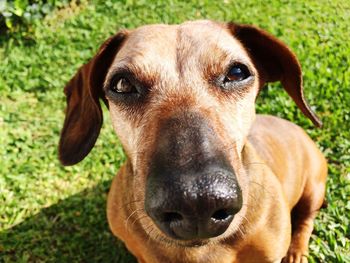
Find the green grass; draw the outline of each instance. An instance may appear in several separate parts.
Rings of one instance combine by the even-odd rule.
[[[35,25],[30,34],[24,37],[16,36],[10,39],[0,38],[0,194],[0,262],[134,262],[133,257],[128,254],[122,244],[118,243],[109,232],[105,212],[105,202],[110,182],[125,158],[120,145],[111,128],[110,121],[106,113],[104,125],[96,146],[84,161],[72,167],[62,167],[57,160],[57,146],[64,115],[65,99],[63,93],[63,87],[80,65],[88,60],[106,38],[121,28],[131,28],[150,23],[177,23],[187,20],[206,18],[224,21],[233,21],[258,25],[285,41],[297,54],[303,67],[305,92],[307,98],[324,122],[324,129],[316,129],[298,110],[279,84],[273,84],[263,91],[257,103],[258,112],[268,113],[286,118],[302,126],[318,144],[329,160],[329,173],[327,195],[329,206],[319,214],[310,246],[311,252],[310,262],[350,262],[350,94],[350,48],[349,44],[350,6],[346,1],[260,1],[256,0],[242,1],[217,1],[161,1],[120,1],[92,1],[77,8],[68,8],[55,12],[43,21]]]

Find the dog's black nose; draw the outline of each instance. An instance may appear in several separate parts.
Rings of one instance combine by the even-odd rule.
[[[146,199],[146,211],[156,224],[164,233],[173,238],[184,240],[205,239],[218,236],[225,232],[229,226],[235,215],[242,207],[242,201],[241,190],[234,179],[234,175],[227,171],[220,170],[210,176],[210,172],[204,176],[192,175],[181,176],[180,178],[187,178],[182,182],[177,182],[172,185],[166,182],[162,183],[158,182],[154,184],[157,188],[150,191]]]
[[[202,115],[198,113],[190,112],[180,112],[179,114],[161,122],[159,126],[159,135],[155,143],[155,150],[150,162],[150,168],[146,183],[145,210],[159,228],[166,234],[171,237],[184,240],[205,239],[220,235],[228,228],[235,214],[241,209],[242,203],[241,190],[228,157],[222,150],[222,145],[215,131]]]

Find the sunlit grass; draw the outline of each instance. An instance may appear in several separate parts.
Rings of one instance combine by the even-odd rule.
[[[342,1],[248,1],[161,1],[92,1],[72,10],[68,8],[53,13],[45,20],[34,26],[31,36],[4,41],[0,47],[0,201],[0,262],[133,262],[132,258],[120,244],[116,243],[109,231],[105,214],[105,201],[110,182],[125,158],[120,145],[111,128],[110,121],[106,113],[104,126],[96,146],[84,161],[73,167],[62,167],[57,160],[57,146],[64,115],[65,102],[63,87],[80,65],[88,60],[108,36],[123,28],[131,28],[150,23],[177,23],[187,20],[207,18],[224,21],[232,21],[254,24],[266,29],[287,43],[298,56],[302,64],[306,97],[324,122],[324,129],[316,129],[298,110],[278,83],[263,91],[257,103],[257,111],[280,116],[299,124],[313,137],[327,157],[330,163],[327,197],[330,205],[319,214],[311,244],[311,262],[349,262],[350,240],[350,201],[350,125],[350,55],[349,37],[350,5]]]

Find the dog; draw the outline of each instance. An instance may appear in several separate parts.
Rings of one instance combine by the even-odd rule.
[[[146,25],[133,30],[121,31],[104,42],[95,56],[86,64],[81,67],[65,88],[67,99],[66,115],[59,143],[59,159],[63,165],[73,165],[83,160],[93,147],[99,134],[102,123],[101,99],[108,106],[114,130],[120,139],[128,159],[113,180],[107,200],[107,217],[112,233],[122,241],[139,262],[219,262],[307,262],[308,244],[313,228],[313,221],[324,200],[327,171],[326,160],[314,143],[299,126],[280,118],[255,114],[255,99],[265,83],[279,81],[304,115],[318,127],[322,124],[304,99],[301,67],[295,55],[284,43],[256,26],[200,20],[176,25]]]

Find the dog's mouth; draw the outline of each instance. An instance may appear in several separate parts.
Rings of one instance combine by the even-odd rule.
[[[176,246],[185,247],[192,248],[201,247],[206,245],[211,242],[211,241],[207,239],[208,240],[195,240],[182,242],[176,241],[174,242],[178,245]]]
[[[167,245],[175,246],[185,248],[198,248],[216,242],[216,240],[210,239],[202,239],[184,240],[171,238],[170,236],[161,231],[160,230],[161,234],[157,234],[153,235],[154,231],[151,231],[151,235],[149,238],[153,239],[159,243],[163,243]]]
[[[214,236],[201,238],[197,236],[190,239],[183,239],[183,237],[175,236],[174,233],[169,233],[169,231],[160,226],[156,223],[150,218],[153,222],[153,226],[151,231],[149,231],[149,224],[147,224],[147,234],[150,236],[148,237],[158,243],[162,243],[168,245],[186,248],[199,248],[205,246],[212,245],[224,242],[229,238],[236,237],[238,238],[245,234],[245,226],[242,226],[244,219],[242,222],[242,217],[240,214],[238,217],[234,216],[232,221],[230,220],[231,224],[220,234]],[[244,209],[238,213],[242,214],[241,212],[245,213]]]
[[[193,232],[189,231],[185,234],[186,236],[190,235],[191,237],[187,239],[183,236],[179,236],[175,234],[172,230],[163,225],[163,226],[156,222],[150,217],[148,215],[148,219],[152,221],[152,226],[150,231],[150,221],[146,225],[146,232],[149,236],[148,238],[155,241],[160,244],[169,245],[182,248],[196,249],[201,247],[224,243],[233,238],[243,238],[246,232],[247,228],[246,223],[244,219],[244,215],[246,212],[246,207],[242,205],[242,209],[238,211],[236,215],[231,216],[228,223],[221,232],[216,232],[216,234],[208,236],[204,236],[198,235],[198,232]]]
[[[189,241],[198,240],[203,240],[208,239],[219,236],[224,233],[230,224],[236,212],[234,208],[228,208],[220,209],[211,215],[207,213],[213,208],[209,207],[201,211],[201,215],[188,215],[180,214],[180,212],[175,212],[167,213],[163,216],[164,220],[159,220],[159,216],[153,219],[156,224],[162,231],[164,233],[173,239]]]

